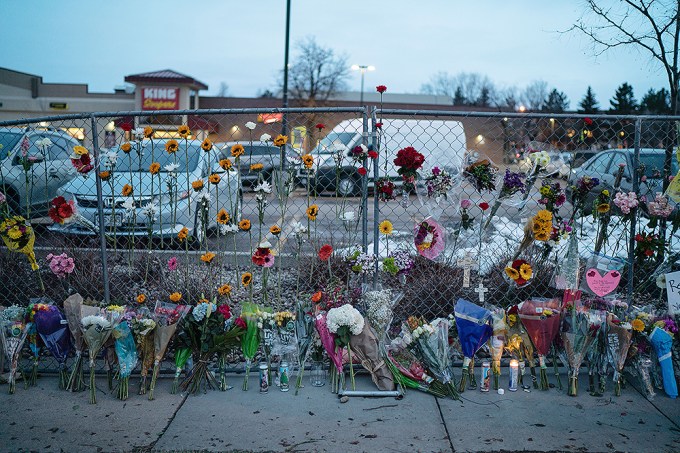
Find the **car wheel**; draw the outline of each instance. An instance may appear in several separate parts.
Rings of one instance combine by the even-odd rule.
[[[358,195],[360,191],[360,187],[359,182],[356,178],[348,174],[345,174],[340,177],[336,190],[337,194],[344,197],[353,196]]]

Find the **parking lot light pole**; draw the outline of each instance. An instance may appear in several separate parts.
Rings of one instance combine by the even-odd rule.
[[[364,81],[365,73],[368,71],[374,71],[375,67],[371,65],[357,65],[355,64],[351,66],[352,71],[353,70],[360,70],[361,72],[361,84],[360,101],[360,105],[363,106],[364,104],[363,98],[364,94]]]

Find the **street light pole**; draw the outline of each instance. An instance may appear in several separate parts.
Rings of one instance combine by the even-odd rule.
[[[364,104],[363,100],[364,94],[364,79],[366,71],[374,71],[375,67],[371,65],[357,65],[355,64],[351,66],[352,71],[353,70],[360,70],[361,72],[361,84],[360,101],[360,105],[363,106]]]
[[[287,0],[286,7],[286,17],[285,40],[284,65],[283,94],[282,92],[283,108],[288,109],[288,77],[289,55],[289,44],[290,16],[291,0]],[[282,122],[282,135],[287,135],[287,116],[284,110]]]

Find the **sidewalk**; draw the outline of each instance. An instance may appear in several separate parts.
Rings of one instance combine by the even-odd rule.
[[[213,391],[195,396],[169,394],[171,379],[159,380],[154,401],[132,393],[138,386],[135,378],[129,401],[121,402],[104,390],[106,378],[98,378],[98,404],[89,406],[87,392],[73,394],[58,390],[55,377],[41,377],[37,388],[24,389],[20,382],[15,395],[6,394],[7,386],[0,386],[0,451],[128,452],[173,451],[310,451],[333,452],[361,451],[436,452],[489,451],[590,451],[605,452],[624,451],[649,452],[680,451],[680,400],[669,400],[661,391],[651,403],[629,385],[618,398],[609,391],[601,398],[591,397],[586,391],[587,377],[582,375],[578,398],[568,397],[564,390],[506,392],[502,395],[469,390],[462,394],[463,401],[444,400],[411,390],[404,398],[352,398],[344,404],[326,387],[316,388],[307,385],[296,398],[293,388],[288,394],[271,387],[268,394],[259,394],[256,376],[251,375],[251,388],[246,393],[241,390],[242,375],[228,378],[234,389],[227,392]],[[357,378],[357,389],[374,390],[374,386],[365,375]]]

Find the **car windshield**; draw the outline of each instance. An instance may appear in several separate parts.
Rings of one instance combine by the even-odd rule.
[[[645,176],[649,178],[660,178],[663,172],[664,162],[664,154],[658,153],[660,154],[641,154],[640,157],[641,164],[643,164],[645,168]],[[673,155],[671,175],[675,175],[678,171],[678,162]]]
[[[356,134],[352,132],[331,132],[325,137],[321,140],[316,151],[335,152],[338,145],[342,145],[341,150],[348,146]]]
[[[133,143],[132,150],[127,157],[124,152],[119,149],[117,151],[118,157],[115,171],[148,171],[150,165],[154,162],[160,163],[160,172],[167,172],[165,167],[174,163],[178,164],[177,172],[182,172],[187,171],[187,160],[183,144],[180,144],[179,150],[173,155],[166,152],[165,147],[165,143],[153,143],[153,153],[149,143],[145,143],[142,149],[142,153],[141,162],[138,156]],[[200,156],[203,152],[198,145],[189,144],[188,151],[188,168],[190,172],[196,169]]]
[[[21,138],[23,134],[19,133],[7,132],[0,132],[0,159],[6,158],[8,154],[17,144]]]

